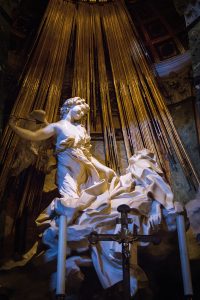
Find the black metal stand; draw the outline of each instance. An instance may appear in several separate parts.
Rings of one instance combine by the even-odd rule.
[[[124,297],[125,299],[129,299],[130,297],[130,257],[129,244],[129,240],[126,239],[126,237],[128,233],[128,224],[132,222],[132,220],[127,217],[129,212],[130,212],[130,207],[125,205],[120,205],[117,210],[121,213],[121,218],[119,219],[117,219],[117,223],[121,223],[121,229],[122,235],[121,239],[122,245],[122,257],[123,277],[123,285]]]
[[[128,218],[128,214],[131,210],[129,206],[127,205],[120,205],[117,209],[121,214],[121,218],[117,218],[117,223],[121,224],[121,231],[120,231],[116,234],[98,234],[97,232],[93,232],[88,236],[89,242],[93,245],[97,243],[99,241],[115,241],[122,244],[122,257],[123,279],[123,284],[124,300],[130,300],[131,296],[130,289],[130,256],[131,256],[129,248],[129,244],[130,244],[137,241],[149,242],[153,242],[155,244],[159,244],[161,240],[160,236],[156,235],[139,235],[135,232],[131,233],[128,229],[128,224],[132,223],[132,219]]]

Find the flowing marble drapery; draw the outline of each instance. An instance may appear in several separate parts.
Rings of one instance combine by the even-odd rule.
[[[133,220],[133,224],[129,225],[130,229],[134,224],[137,226],[139,234],[149,234],[153,228],[155,228],[161,224],[165,224],[165,229],[173,231],[176,227],[175,222],[176,210],[173,201],[173,195],[169,185],[164,181],[163,174],[156,161],[154,155],[148,149],[143,149],[130,158],[127,173],[119,177],[114,177],[110,183],[104,180],[99,181],[82,191],[78,199],[68,198],[56,198],[51,204],[37,219],[37,224],[42,227],[49,227],[44,231],[43,238],[43,242],[50,247],[46,252],[46,259],[50,260],[55,258],[57,254],[58,220],[58,216],[52,218],[55,212],[66,215],[68,219],[67,237],[68,241],[68,257],[66,261],[67,271],[67,276],[71,277],[74,272],[79,278],[83,278],[83,274],[81,273],[80,266],[88,264],[92,261],[103,287],[107,288],[122,280],[121,255],[121,246],[115,242],[101,242],[96,246],[92,247],[91,258],[84,255],[89,248],[87,236],[94,230],[100,233],[117,233],[120,225],[116,225],[116,219],[119,215],[116,208],[123,203],[129,205],[131,209],[130,216]],[[137,289],[137,280],[146,278],[137,265],[136,247],[132,246],[131,253],[131,290],[133,295]],[[71,251],[76,251],[78,255],[71,255]]]

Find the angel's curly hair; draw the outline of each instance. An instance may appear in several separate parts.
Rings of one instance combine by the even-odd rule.
[[[72,97],[74,98],[70,98],[66,100],[65,100],[60,110],[60,115],[61,119],[69,112],[70,108],[71,108],[77,105],[81,106],[81,107],[85,114],[87,114],[89,110],[90,109],[88,104],[86,103],[85,99],[83,99],[79,97]]]

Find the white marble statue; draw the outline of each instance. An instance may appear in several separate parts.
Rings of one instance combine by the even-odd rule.
[[[134,154],[129,161],[129,166],[125,175],[118,177],[114,171],[98,162],[90,153],[90,139],[82,122],[90,108],[83,99],[76,97],[65,101],[61,109],[61,120],[34,132],[17,126],[11,120],[10,125],[17,135],[25,139],[36,141],[47,139],[52,136],[56,136],[57,172],[57,183],[61,198],[54,199],[49,207],[40,216],[37,220],[37,224],[47,228],[43,233],[43,242],[50,247],[46,252],[46,258],[50,260],[57,256],[58,214],[65,214],[68,220],[67,237],[68,257],[66,261],[68,279],[76,277],[82,280],[83,276],[79,266],[88,264],[92,261],[103,287],[107,288],[122,280],[121,253],[121,246],[114,242],[100,242],[92,248],[90,257],[85,256],[85,252],[89,249],[87,235],[94,230],[100,233],[117,233],[120,225],[116,225],[116,219],[119,215],[116,208],[123,203],[131,207],[130,217],[134,220],[129,226],[131,231],[134,223],[138,227],[138,233],[147,234],[164,220],[165,227],[169,230],[174,230],[176,210],[174,206],[172,191],[166,182],[153,154],[149,150],[144,149]],[[136,266],[134,246],[133,245],[131,260],[131,287],[132,295],[137,291],[138,279],[145,278]],[[77,255],[71,255],[72,250],[76,251]]]

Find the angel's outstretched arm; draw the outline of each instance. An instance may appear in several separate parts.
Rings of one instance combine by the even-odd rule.
[[[27,130],[29,129],[22,128],[16,125],[14,121],[11,119],[9,123],[10,127],[12,128],[14,132],[22,138],[28,140],[35,141],[39,141],[47,139],[55,134],[55,123],[50,124],[43,128],[35,131]]]
[[[92,157],[91,156],[91,161],[94,166],[95,166],[98,171],[103,172],[108,180],[109,181],[111,181],[114,176],[116,176],[116,175],[115,171],[111,169],[99,162],[96,158]]]

